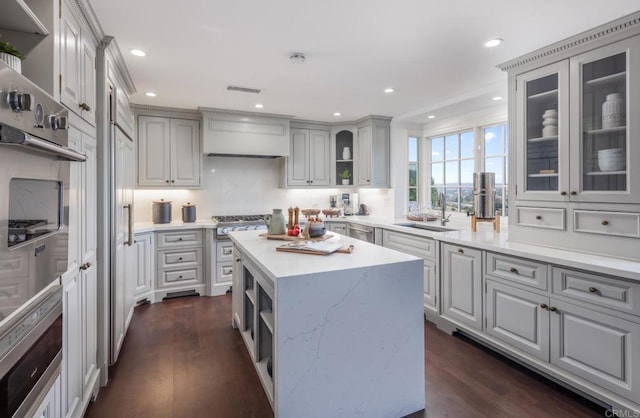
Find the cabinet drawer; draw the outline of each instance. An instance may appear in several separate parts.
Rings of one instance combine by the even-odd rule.
[[[429,259],[435,259],[436,253],[435,240],[430,238],[412,235],[388,230],[384,230],[383,235],[383,246],[389,248],[419,257]]]
[[[202,256],[202,248],[195,248],[197,249],[179,250],[167,250],[158,252],[158,269],[193,266],[201,264]]]
[[[547,290],[548,286],[548,268],[546,264],[540,263],[533,261],[505,255],[488,252],[486,253],[485,272],[486,275],[504,279],[510,282],[518,283],[543,290]]]
[[[194,267],[194,268],[163,270],[158,273],[158,287],[171,287],[194,284],[198,284],[202,283],[202,276],[200,267]]]
[[[158,239],[158,248],[176,247],[181,247],[202,245],[202,230],[189,230],[185,231],[165,232],[159,232],[157,237]]]
[[[580,232],[629,237],[640,238],[640,213],[609,212],[603,211],[574,210],[574,231]]]
[[[553,282],[551,291],[555,294],[601,306],[637,315],[640,315],[640,283],[636,282],[629,282],[611,277],[572,270],[558,267],[553,267],[552,272]]]
[[[226,262],[224,263],[217,263],[216,268],[217,266],[217,273],[215,277],[215,283],[231,283],[232,279],[233,267],[233,262]]]
[[[231,261],[233,258],[233,241],[225,241],[221,242],[219,241],[216,246],[217,248],[217,255],[216,262],[225,261]]]
[[[524,207],[516,207],[516,221],[517,225],[530,227],[552,229],[565,230],[565,210],[557,208],[546,208]]]

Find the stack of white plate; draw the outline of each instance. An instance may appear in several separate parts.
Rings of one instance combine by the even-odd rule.
[[[542,135],[544,137],[558,136],[558,113],[556,109],[549,109],[544,112],[542,116],[543,119],[542,126],[543,124]]]
[[[617,171],[624,170],[626,166],[626,158],[624,149],[620,148],[614,148],[612,149],[606,149],[598,151],[598,166],[601,171]]]

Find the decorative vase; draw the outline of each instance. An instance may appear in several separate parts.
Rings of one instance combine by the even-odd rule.
[[[264,218],[268,227],[268,234],[273,235],[284,235],[286,232],[286,221],[281,209],[273,209],[273,214],[267,214]]]
[[[351,158],[351,154],[350,147],[344,147],[343,150],[342,155],[342,159],[345,160],[350,160]]]
[[[0,53],[0,61],[1,61],[5,62],[8,66],[15,70],[16,72],[21,73],[21,59],[13,55],[7,53],[1,52]]]
[[[602,128],[605,129],[617,127],[625,125],[625,104],[621,93],[613,93],[607,95],[605,101],[602,106]]]

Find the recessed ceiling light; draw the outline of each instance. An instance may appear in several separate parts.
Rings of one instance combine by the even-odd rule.
[[[396,90],[393,88],[387,88],[383,90],[385,91],[383,92],[388,93],[392,93]]]
[[[428,115],[427,118],[430,119],[434,119],[435,117],[435,115]]]
[[[146,92],[145,95],[149,97],[156,97],[156,93],[152,92]]]
[[[501,96],[496,96],[491,99],[494,101],[499,101],[503,99]]]
[[[144,51],[137,49],[133,49],[129,52],[133,55],[137,56],[142,57],[146,56],[146,53]]]
[[[485,47],[494,47],[500,45],[503,41],[504,40],[500,38],[496,38],[491,40],[490,40],[485,43]]]
[[[289,58],[292,63],[297,64],[301,64],[305,62],[306,61],[306,57],[304,53],[299,52],[295,52],[291,54]]]
[[[335,112],[334,111],[333,116],[337,116],[335,117],[340,116],[341,116],[341,113],[339,112]]]
[[[255,104],[255,108],[262,109],[264,107],[263,104],[257,103],[259,104]]]

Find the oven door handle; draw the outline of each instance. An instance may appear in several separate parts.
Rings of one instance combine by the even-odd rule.
[[[16,141],[15,143],[30,146],[39,150],[57,155],[67,160],[83,162],[87,160],[86,155],[77,152],[73,150],[26,134],[23,135],[20,142]]]
[[[128,228],[127,241],[124,242],[125,245],[132,246],[133,244],[133,235],[132,208],[132,204],[128,204],[123,207],[128,210]]]

